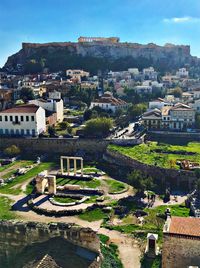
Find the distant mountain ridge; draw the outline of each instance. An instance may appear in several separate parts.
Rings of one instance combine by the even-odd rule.
[[[22,43],[22,49],[15,54],[9,57],[3,68],[11,72],[21,71],[24,73],[34,73],[41,72],[44,68],[48,68],[51,71],[58,71],[72,68],[77,69],[83,69],[89,71],[94,74],[100,69],[102,70],[106,69],[115,71],[122,70],[132,67],[136,67],[140,69],[150,66],[150,65],[162,71],[167,71],[188,65],[195,65],[199,64],[199,58],[191,56],[190,50],[190,46],[167,44],[164,46],[159,46],[152,43],[145,45],[134,43],[123,43],[119,42],[115,43],[109,42],[94,42],[56,42],[40,44],[38,43]]]

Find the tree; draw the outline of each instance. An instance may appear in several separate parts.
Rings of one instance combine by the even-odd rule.
[[[85,130],[85,135],[87,136],[104,137],[108,135],[110,130],[113,126],[113,120],[109,118],[101,117],[103,118],[99,118],[91,119],[90,120],[86,122]]]
[[[172,92],[172,95],[173,93],[174,97],[179,98],[183,97],[182,96],[183,91],[182,90],[180,87],[176,87]]]
[[[135,188],[140,192],[144,192],[146,190],[152,190],[154,187],[153,179],[150,177],[144,177],[142,173],[140,171],[136,170],[135,170],[128,175],[128,180],[129,184],[133,186]]]
[[[67,122],[61,122],[60,121],[59,126],[61,130],[65,130],[69,127],[69,123]]]
[[[10,145],[12,146],[8,147],[4,150],[4,154],[10,157],[13,157],[19,155],[21,151],[20,150],[16,145]]]
[[[53,126],[49,126],[48,128],[48,132],[50,136],[54,136],[56,132],[55,128]]]
[[[30,100],[34,99],[34,93],[32,89],[30,88],[28,88],[24,87],[25,88],[22,88],[20,93],[20,97],[24,102],[28,102],[26,101]]]
[[[147,107],[146,108],[146,104],[142,103],[134,105],[133,105],[129,107],[128,112],[130,119],[134,119],[139,116],[145,112]]]

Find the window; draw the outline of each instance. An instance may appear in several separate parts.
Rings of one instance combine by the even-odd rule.
[[[27,129],[27,135],[30,135],[30,131],[31,130]]]
[[[10,120],[12,123],[13,119],[13,116],[10,116]]]
[[[22,115],[21,117],[21,122],[25,121],[24,120],[24,117]]]
[[[29,116],[26,116],[26,120],[28,123],[29,119]]]
[[[34,116],[31,116],[31,121],[34,121]]]
[[[5,116],[5,120],[7,123],[8,119],[8,116]]]
[[[2,121],[2,116],[0,116],[0,121]]]

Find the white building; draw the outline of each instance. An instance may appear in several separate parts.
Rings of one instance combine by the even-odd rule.
[[[200,99],[195,100],[194,102],[190,103],[190,107],[194,109],[199,115],[200,111]]]
[[[118,98],[114,98],[111,92],[105,92],[102,96],[101,98],[97,99],[92,102],[91,103],[90,109],[94,108],[95,107],[100,107],[100,108],[108,111],[111,110],[112,112],[116,112],[116,110],[127,108],[128,104],[124,101]]]
[[[155,71],[153,67],[148,67],[150,68],[144,68],[143,71],[144,79],[147,80],[145,79],[150,80],[157,80],[158,73]]]
[[[0,135],[5,135],[10,136],[8,135],[31,136],[37,136],[41,133],[42,133],[46,131],[46,125],[45,110],[41,107],[39,107],[35,105],[21,105],[23,106],[19,106],[9,109],[0,112]]]
[[[193,92],[193,97],[196,101],[196,99],[200,99],[200,88],[193,90],[192,94]]]
[[[55,90],[53,91],[48,93],[49,95],[49,99],[58,100],[62,99],[61,98],[61,92]]]
[[[45,110],[51,112],[55,112],[57,115],[57,122],[62,122],[63,120],[63,116],[64,110],[63,101],[62,99],[58,100],[48,99],[49,100],[39,99],[35,99],[37,100],[32,100],[28,102],[31,104],[33,104],[41,107]]]
[[[176,72],[176,76],[179,78],[187,78],[189,76],[189,72],[185,69],[187,68],[181,68]]]
[[[139,94],[151,94],[152,92],[152,86],[145,85],[142,85],[134,87],[135,91]]]
[[[77,80],[77,81],[81,82],[81,78],[84,77],[89,77],[89,72],[87,72],[83,70],[74,70],[68,69],[70,70],[66,70],[66,76],[71,76],[73,80]]]
[[[135,75],[139,75],[139,71],[138,68],[129,68],[128,71],[129,73]]]
[[[150,110],[155,109],[155,108],[160,110],[165,106],[169,106],[170,104],[170,103],[161,98],[159,98],[155,100],[149,102],[149,108]]]

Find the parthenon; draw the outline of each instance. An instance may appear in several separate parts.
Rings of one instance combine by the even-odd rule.
[[[120,39],[119,37],[107,37],[109,38],[101,37],[82,37],[82,36],[78,38],[78,41],[79,43],[84,42],[106,42],[117,43],[121,40]]]

